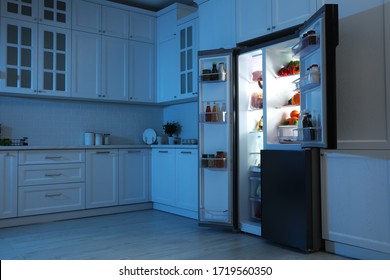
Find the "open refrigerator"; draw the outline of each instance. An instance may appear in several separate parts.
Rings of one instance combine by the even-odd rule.
[[[226,191],[222,192],[225,181],[214,174],[212,180],[208,170],[201,168],[200,177],[200,214],[204,207],[212,209],[217,205],[225,205],[217,209],[229,212],[229,219],[217,223],[234,225],[242,231],[258,235],[273,241],[307,251],[317,250],[321,246],[320,225],[320,203],[319,190],[320,186],[319,159],[320,149],[336,148],[336,109],[335,50],[338,43],[338,5],[326,4],[309,19],[305,23],[258,38],[241,43],[234,50],[219,50],[203,51],[199,53],[199,78],[200,145],[199,154],[201,167],[204,163],[203,155],[219,149],[218,142],[224,143],[223,148],[228,152],[226,174]],[[226,112],[226,123],[220,127],[206,125],[202,122],[207,114],[207,103],[222,99],[228,106]],[[213,62],[219,63],[221,58],[227,71],[227,80],[205,81],[203,76],[211,71]],[[210,222],[208,215],[200,215],[200,223]]]

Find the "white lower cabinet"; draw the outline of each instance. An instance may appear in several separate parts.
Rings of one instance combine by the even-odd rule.
[[[113,206],[118,204],[118,149],[94,149],[86,151],[86,208],[93,208],[109,206]]]
[[[321,158],[321,175],[322,219],[323,237],[326,242],[326,249],[335,253],[361,259],[367,259],[390,258],[390,179],[388,175],[390,171],[390,152],[383,150],[374,151],[354,150],[338,150],[336,151],[326,151]]]
[[[197,219],[198,203],[198,166],[197,149],[183,148],[154,148],[152,152],[152,200],[156,209],[162,210],[192,218]]]
[[[17,216],[17,151],[11,151],[9,152],[0,152],[0,218],[9,218]]]
[[[146,149],[119,149],[119,205],[126,204],[146,202],[150,201],[150,150]]]
[[[25,216],[49,213],[85,209],[85,155],[84,150],[37,150],[35,151],[20,151],[18,157],[18,216]]]
[[[19,187],[18,190],[18,215],[21,216],[33,215],[67,211],[84,209],[85,205],[85,182],[80,183],[69,183],[65,184],[43,185]]]
[[[198,157],[197,150],[193,149],[177,149],[176,154],[176,206],[186,209],[198,212]]]
[[[167,205],[174,206],[175,202],[175,149],[156,149],[158,148],[152,150],[152,201],[154,202],[161,203]]]

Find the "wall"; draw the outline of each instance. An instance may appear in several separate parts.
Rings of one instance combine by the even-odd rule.
[[[165,107],[164,110],[163,117],[164,123],[167,121],[178,121],[182,126],[182,130],[179,137],[183,139],[198,139],[198,102],[192,102],[190,103],[186,103],[175,105]],[[162,128],[159,128],[157,131],[158,134],[162,135]]]
[[[29,139],[29,145],[37,146],[46,145],[79,145],[83,144],[83,133],[87,131],[110,133],[112,136],[112,144],[143,144],[142,139],[142,133],[147,128],[152,128],[158,131],[162,125],[163,113],[163,109],[156,106],[132,105],[108,103],[84,102],[63,100],[37,99],[8,97],[0,96],[0,123],[2,123],[2,138],[20,138],[26,135]]]

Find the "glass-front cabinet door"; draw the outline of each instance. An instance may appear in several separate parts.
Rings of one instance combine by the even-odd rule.
[[[39,22],[44,24],[56,26],[60,27],[71,28],[71,0],[39,0]]]
[[[186,98],[198,95],[197,94],[197,77],[196,72],[197,60],[197,53],[196,40],[194,40],[196,32],[196,20],[192,20],[179,26],[180,42],[180,47],[179,45],[180,53],[180,98]]]
[[[1,0],[1,15],[4,17],[8,17],[35,22],[38,20],[38,1],[34,0]]]
[[[24,20],[32,22],[38,22],[44,24],[62,27],[71,28],[71,0],[1,0],[1,16]]]
[[[66,96],[70,96],[70,82],[71,60],[69,56],[71,47],[71,31],[67,29],[58,28],[47,26],[40,26],[39,31],[38,67],[38,94],[47,95]]]
[[[26,22],[3,18],[1,18],[1,37],[0,46],[1,52],[0,56],[5,59],[0,59],[0,90],[4,92],[9,92],[31,94],[37,89],[36,83],[37,83],[36,73],[37,55],[36,57],[37,43],[36,37],[37,29],[37,25]]]

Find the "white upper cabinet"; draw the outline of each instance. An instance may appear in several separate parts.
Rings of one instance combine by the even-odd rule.
[[[72,42],[72,60],[73,64],[72,79],[72,97],[95,98],[102,100],[128,100],[128,40],[84,32],[77,31],[73,31]]]
[[[315,13],[316,9],[317,9],[316,0],[296,0],[292,3],[291,1],[287,0],[272,0],[272,20],[271,31],[279,30],[296,25],[302,23]]]
[[[269,0],[236,0],[236,41],[241,42],[261,36],[269,32],[268,28],[272,25],[271,18],[271,4]]]
[[[127,39],[129,32],[129,14],[126,10],[122,10],[115,8],[102,6],[102,20],[101,31],[104,35],[118,37]]]
[[[76,31],[72,31],[72,63],[73,67],[72,76],[72,97],[97,98],[101,92],[101,36],[95,34]]]
[[[155,63],[155,45],[150,43],[135,41],[129,41],[129,100],[136,102],[149,102],[147,103],[155,102],[156,82],[155,78],[156,74]]]
[[[1,16],[15,18],[28,21],[36,22],[38,19],[38,2],[36,1],[9,0],[2,0],[1,3]]]
[[[39,23],[60,27],[71,28],[71,11],[72,11],[71,7],[72,1],[70,0],[39,0]],[[21,1],[24,2],[29,2],[27,1]]]
[[[1,15],[5,17],[9,17],[32,22],[38,22],[44,24],[67,28],[71,28],[71,18],[70,14],[71,10],[71,0],[41,0],[37,1],[15,0],[1,0]]]
[[[4,92],[28,94],[34,94],[56,96],[70,96],[70,79],[71,71],[70,58],[71,50],[70,52],[71,41],[70,30],[51,26],[33,24],[23,21],[5,18],[1,18],[1,28],[0,55],[8,59],[0,59],[0,68],[2,79],[0,79],[0,90]]]
[[[156,34],[156,18],[153,16],[145,15],[137,13],[129,12],[129,39],[132,40],[150,43],[154,43]]]
[[[71,58],[71,30],[67,29],[59,28],[48,26],[39,26],[38,43],[38,94],[56,96],[71,96]]]
[[[128,40],[117,38],[102,36],[102,84],[102,88],[101,97],[111,100],[120,100],[127,101],[129,92],[128,87],[128,71],[129,51],[128,47],[129,43]]]
[[[184,26],[183,34],[181,38],[184,39],[183,44],[188,44],[189,42],[192,46],[187,45],[183,50],[184,57],[180,58],[180,36],[177,35],[181,32],[180,27],[178,27],[178,19],[181,19],[194,12],[194,8],[175,4],[163,10],[157,19],[157,91],[157,102],[167,102],[174,101],[191,96],[194,91],[187,91],[187,82],[195,82],[191,76],[192,75],[186,76],[193,70],[187,71],[187,70],[180,72],[180,66],[183,70],[188,66],[193,67],[194,59],[197,58],[190,53],[195,51],[194,39],[195,33],[194,26],[187,30]],[[184,79],[186,79],[185,84],[180,85],[180,75],[185,73]],[[191,39],[187,41],[187,37],[191,32]],[[180,93],[182,85],[183,87],[183,94]],[[192,23],[188,25],[193,25]]]
[[[111,7],[104,6],[94,3],[81,0],[77,0],[79,1],[74,1],[72,9],[72,28],[76,30],[89,32],[103,34],[109,36],[124,38],[128,38],[128,13],[127,11]]]
[[[0,90],[4,92],[32,94],[36,93],[37,87],[37,33],[38,25],[7,18],[1,18],[1,34],[0,47],[1,51],[0,68],[1,73],[0,86]]]
[[[178,26],[179,41],[180,69],[180,91],[179,98],[188,98],[197,96],[197,34],[197,20],[196,18],[184,23],[183,23]]]
[[[261,36],[269,33],[287,28],[302,23],[315,13],[317,6],[316,0],[296,0],[292,5],[291,1],[285,0],[236,0],[236,41],[241,42]]]
[[[102,18],[101,9],[101,5],[81,0],[76,0],[78,1],[74,1],[72,8],[72,29],[96,33],[101,33],[101,16]]]
[[[223,48],[232,48],[236,46],[236,40],[235,32],[236,28],[235,21],[235,8],[236,10],[235,0],[209,0],[199,5],[199,50],[203,50]]]

